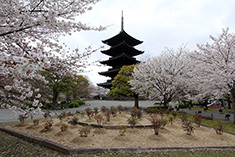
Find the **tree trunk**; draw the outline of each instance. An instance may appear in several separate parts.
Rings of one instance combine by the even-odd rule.
[[[163,97],[164,101],[163,99],[164,102],[163,103],[165,107],[166,110],[168,107],[169,100],[166,95]]]
[[[208,108],[207,104],[208,100],[206,100],[208,99],[204,100],[203,105],[204,106],[207,111],[208,109]]]
[[[233,101],[233,124],[235,124],[235,101]]]
[[[57,100],[59,93],[57,90],[53,89],[53,94],[52,105],[52,109],[56,109]]]
[[[134,95],[134,99],[135,105],[134,106],[139,109],[139,99],[138,94],[136,94]]]
[[[232,95],[232,99],[233,113],[234,117],[233,122],[234,125],[235,123],[235,97],[234,93],[235,95],[235,91]]]
[[[233,84],[233,88],[231,90],[231,96],[233,109],[233,113],[234,117],[233,124],[235,124],[235,81]]]
[[[231,101],[229,96],[227,102],[228,100],[228,109],[231,109]]]

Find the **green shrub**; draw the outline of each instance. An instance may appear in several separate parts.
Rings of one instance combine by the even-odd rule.
[[[187,108],[189,107],[190,103],[189,101],[185,101],[183,104],[183,102],[178,104],[178,106],[180,109]]]
[[[82,100],[75,100],[75,101],[68,104],[68,107],[71,108],[76,107],[76,108],[80,106],[85,104],[86,103]]]
[[[46,102],[45,104],[44,102],[43,108],[46,109],[50,109],[52,107],[52,103],[50,102]]]
[[[82,100],[76,100],[74,101],[80,105],[78,106],[84,105],[86,103]]]
[[[178,106],[180,109],[185,108],[186,108],[184,104],[185,103],[179,103]]]

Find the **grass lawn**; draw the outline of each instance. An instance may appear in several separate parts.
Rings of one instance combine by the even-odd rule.
[[[217,126],[218,122],[219,121],[221,122],[223,127],[223,131],[224,131],[235,134],[235,123],[234,125],[232,121],[220,120],[216,120],[217,119],[211,120],[203,119],[201,123],[201,124],[211,127],[215,128]],[[193,121],[193,115],[188,114],[188,120]]]
[[[191,110],[204,111],[204,107],[192,107]],[[209,107],[207,111],[219,112],[220,108],[213,108]],[[229,113],[233,112],[233,109],[223,109],[223,113]],[[188,109],[188,108],[187,107],[187,109]]]

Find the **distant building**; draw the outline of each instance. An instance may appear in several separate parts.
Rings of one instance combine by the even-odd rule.
[[[102,41],[103,43],[112,46],[107,50],[102,51],[100,52],[111,57],[107,60],[99,62],[104,65],[110,66],[112,67],[108,69],[108,71],[103,72],[99,72],[99,74],[108,77],[112,78],[106,81],[108,82],[98,84],[98,86],[99,86],[110,89],[112,86],[112,82],[114,78],[118,73],[122,66],[127,65],[132,65],[140,62],[133,57],[144,53],[144,51],[140,51],[134,48],[134,46],[141,44],[143,41],[138,40],[128,34],[124,31],[123,24],[123,13],[122,15],[121,25],[121,29],[120,33],[106,40]]]

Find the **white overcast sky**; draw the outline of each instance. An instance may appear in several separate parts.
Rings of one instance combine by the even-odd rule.
[[[203,44],[210,42],[209,35],[216,36],[222,33],[222,28],[226,28],[229,27],[230,32],[235,32],[235,0],[111,0],[102,0],[92,7],[93,9],[78,17],[78,20],[92,26],[106,26],[110,25],[107,30],[99,32],[93,31],[82,32],[76,33],[71,36],[63,37],[60,38],[61,41],[66,43],[72,49],[79,48],[80,52],[86,47],[90,46],[97,48],[101,46],[105,46],[103,50],[110,48],[101,42],[101,41],[109,38],[119,33],[121,29],[121,15],[122,9],[124,16],[124,30],[130,35],[144,42],[140,45],[135,47],[137,49],[145,52],[144,54],[139,56],[138,59],[144,58],[147,56],[153,57],[158,55],[163,51],[165,47],[176,48],[183,44],[187,44],[187,48],[191,50],[197,50],[196,44]],[[82,75],[87,75],[94,85],[104,82],[110,78],[99,75],[98,72],[105,71],[110,67],[91,67],[92,71]],[[91,60],[107,60],[108,56],[104,55],[99,51],[91,56]]]

